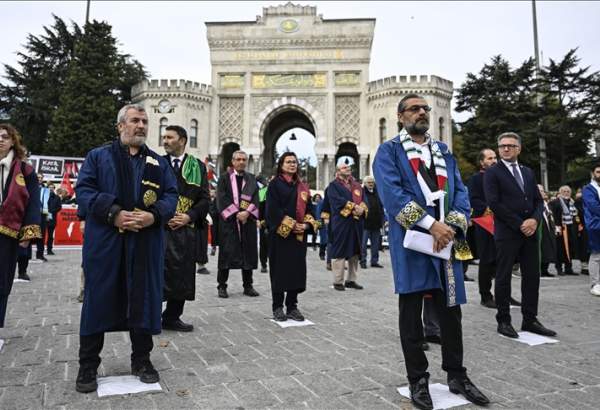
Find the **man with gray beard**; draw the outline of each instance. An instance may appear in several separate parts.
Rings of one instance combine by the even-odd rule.
[[[150,360],[150,353],[153,347],[152,336],[161,332],[161,313],[164,276],[164,226],[174,217],[178,199],[176,178],[166,159],[149,149],[145,144],[149,121],[144,108],[139,105],[126,105],[118,112],[117,125],[119,136],[110,143],[89,152],[80,171],[76,187],[79,216],[85,220],[86,226],[82,253],[85,284],[80,326],[79,371],[76,381],[76,391],[85,393],[97,390],[97,370],[104,341],[104,332],[128,331],[132,343],[131,366],[132,373],[145,383],[159,382],[159,377]]]

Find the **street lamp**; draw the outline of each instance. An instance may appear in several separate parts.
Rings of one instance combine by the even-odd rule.
[[[538,136],[539,142],[540,170],[541,183],[545,190],[548,191],[548,177],[547,164],[546,141],[544,136],[540,132]],[[534,48],[536,67],[536,79],[539,80],[540,76],[540,63],[538,42],[537,23],[536,4],[535,0],[532,0],[533,29],[534,39]],[[538,87],[538,91],[536,96],[536,100],[538,107],[541,106],[542,97]],[[538,127],[541,131],[541,117],[538,121]]]

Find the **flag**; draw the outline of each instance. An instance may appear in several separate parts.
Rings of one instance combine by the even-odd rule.
[[[494,225],[494,220],[493,215],[490,214],[475,218],[472,218],[472,221],[484,229],[488,232],[493,235],[495,230]]]
[[[65,166],[63,177],[61,184],[61,187],[65,189],[71,197],[75,194],[75,192],[70,180],[69,176],[71,172],[72,166],[75,164],[66,163]]]

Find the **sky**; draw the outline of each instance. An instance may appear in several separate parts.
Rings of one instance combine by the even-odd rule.
[[[366,17],[377,19],[371,57],[369,79],[374,80],[388,76],[434,74],[453,81],[455,88],[460,87],[468,73],[477,73],[494,55],[501,54],[515,67],[534,54],[531,1],[467,1],[463,2],[407,1],[396,2],[358,1],[297,1],[293,3],[317,6],[317,12],[326,19]],[[211,2],[145,1],[129,2],[91,1],[91,18],[109,22],[113,27],[113,34],[119,39],[121,51],[132,55],[146,66],[152,79],[184,79],[210,84],[211,70],[204,21],[254,21],[266,6],[287,3],[283,0],[275,2]],[[559,60],[572,48],[579,48],[577,53],[583,65],[589,65],[593,71],[600,70],[600,1],[537,1],[539,42],[544,64],[550,58]],[[2,16],[0,51],[0,63],[14,65],[17,61],[16,56],[28,33],[40,34],[43,26],[52,24],[52,14],[84,24],[86,1],[56,1],[48,2],[2,1],[0,5]],[[455,120],[463,121],[466,115],[454,113]],[[5,74],[1,66],[0,77]]]

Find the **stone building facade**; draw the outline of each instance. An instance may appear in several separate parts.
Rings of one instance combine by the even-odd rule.
[[[300,127],[315,135],[315,151],[317,158],[317,188],[322,189],[333,177],[337,157],[348,155],[354,158],[360,178],[370,173],[372,160],[381,142],[398,134],[396,106],[405,93],[415,92],[424,95],[433,109],[431,113],[431,134],[451,145],[451,100],[453,91],[452,82],[436,76],[401,76],[369,81],[369,63],[376,19],[325,19],[317,13],[316,7],[288,4],[268,7],[253,22],[206,22],[212,69],[212,86],[183,80],[151,80],[133,86],[133,99],[147,107],[150,123],[149,146],[158,148],[161,129],[170,123],[184,126],[190,135],[189,151],[202,158],[208,157],[223,170],[234,150],[240,147],[250,155],[249,168],[250,172],[270,174],[274,163],[276,141],[288,129]]]

